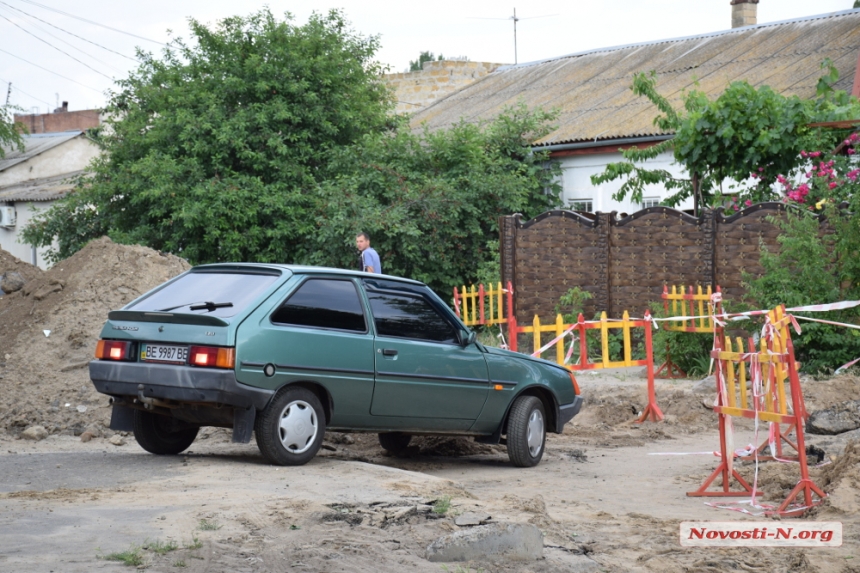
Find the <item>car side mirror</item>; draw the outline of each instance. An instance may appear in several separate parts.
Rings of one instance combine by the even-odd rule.
[[[477,336],[476,332],[472,331],[457,330],[457,334],[460,345],[464,347],[474,343],[476,340]]]

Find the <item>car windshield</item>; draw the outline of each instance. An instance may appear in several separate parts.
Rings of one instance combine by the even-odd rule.
[[[125,309],[134,311],[165,312],[188,314],[201,314],[223,318],[234,316],[251,303],[278,278],[280,273],[274,271],[265,273],[255,272],[221,271],[191,272]]]

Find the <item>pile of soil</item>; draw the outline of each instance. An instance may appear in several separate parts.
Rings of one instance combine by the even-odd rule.
[[[844,520],[850,515],[855,522],[860,519],[860,442],[852,441],[847,445],[843,454],[837,458],[833,463],[822,468],[819,480],[816,482],[828,495],[821,507],[817,510],[822,519],[829,518]]]
[[[40,268],[25,262],[15,257],[6,251],[0,249],[0,277],[7,273],[18,273],[26,283],[40,276],[43,272]]]
[[[88,376],[87,366],[109,311],[120,308],[140,295],[191,267],[184,259],[140,246],[119,245],[104,237],[88,244],[84,249],[45,272],[28,273],[28,280],[21,290],[0,298],[0,315],[3,327],[0,333],[0,428],[16,435],[29,426],[41,425],[51,433],[73,433],[77,436],[89,427],[103,430],[109,422],[110,411],[107,397],[96,392]],[[15,258],[0,250],[0,262]],[[27,263],[11,262],[16,270]]]

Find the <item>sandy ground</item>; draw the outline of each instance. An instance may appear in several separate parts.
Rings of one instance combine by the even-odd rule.
[[[717,417],[702,404],[712,401],[712,393],[694,390],[696,381],[661,381],[657,398],[668,419],[662,423],[629,424],[635,411],[644,405],[645,383],[636,369],[580,376],[587,405],[563,435],[549,435],[545,459],[536,468],[518,469],[510,465],[503,447],[480,446],[466,440],[420,439],[405,457],[386,457],[372,434],[329,435],[320,454],[306,466],[286,469],[265,464],[254,444],[235,445],[224,430],[206,430],[183,456],[163,457],[148,455],[128,435],[118,447],[104,436],[83,443],[79,437],[59,433],[36,443],[0,432],[0,572],[49,572],[128,571],[131,567],[105,557],[138,548],[147,570],[208,572],[341,571],[482,571],[489,572],[657,571],[860,572],[858,492],[860,457],[846,437],[809,436],[808,441],[825,449],[827,465],[812,470],[813,479],[832,496],[802,519],[844,522],[844,544],[838,548],[688,548],[679,546],[680,521],[768,520],[706,505],[708,499],[687,497],[717,465],[714,455],[651,455],[664,453],[705,452],[718,448]],[[432,563],[426,559],[426,547],[438,537],[459,529],[454,517],[469,512],[484,512],[497,522],[534,523],[544,534],[544,559],[526,562],[483,559],[461,564]],[[797,465],[771,462],[760,465],[758,483],[771,503],[779,501],[797,480]],[[807,382],[809,407],[834,400],[858,384],[852,379]],[[739,447],[754,440],[752,425],[737,424],[735,442]],[[452,506],[443,514],[410,509],[449,498]],[[753,464],[740,464],[740,472],[752,480]]]

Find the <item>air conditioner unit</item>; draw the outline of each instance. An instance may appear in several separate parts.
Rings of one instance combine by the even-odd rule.
[[[14,207],[8,206],[0,206],[0,226],[5,227],[14,227],[16,224],[16,212]]]

